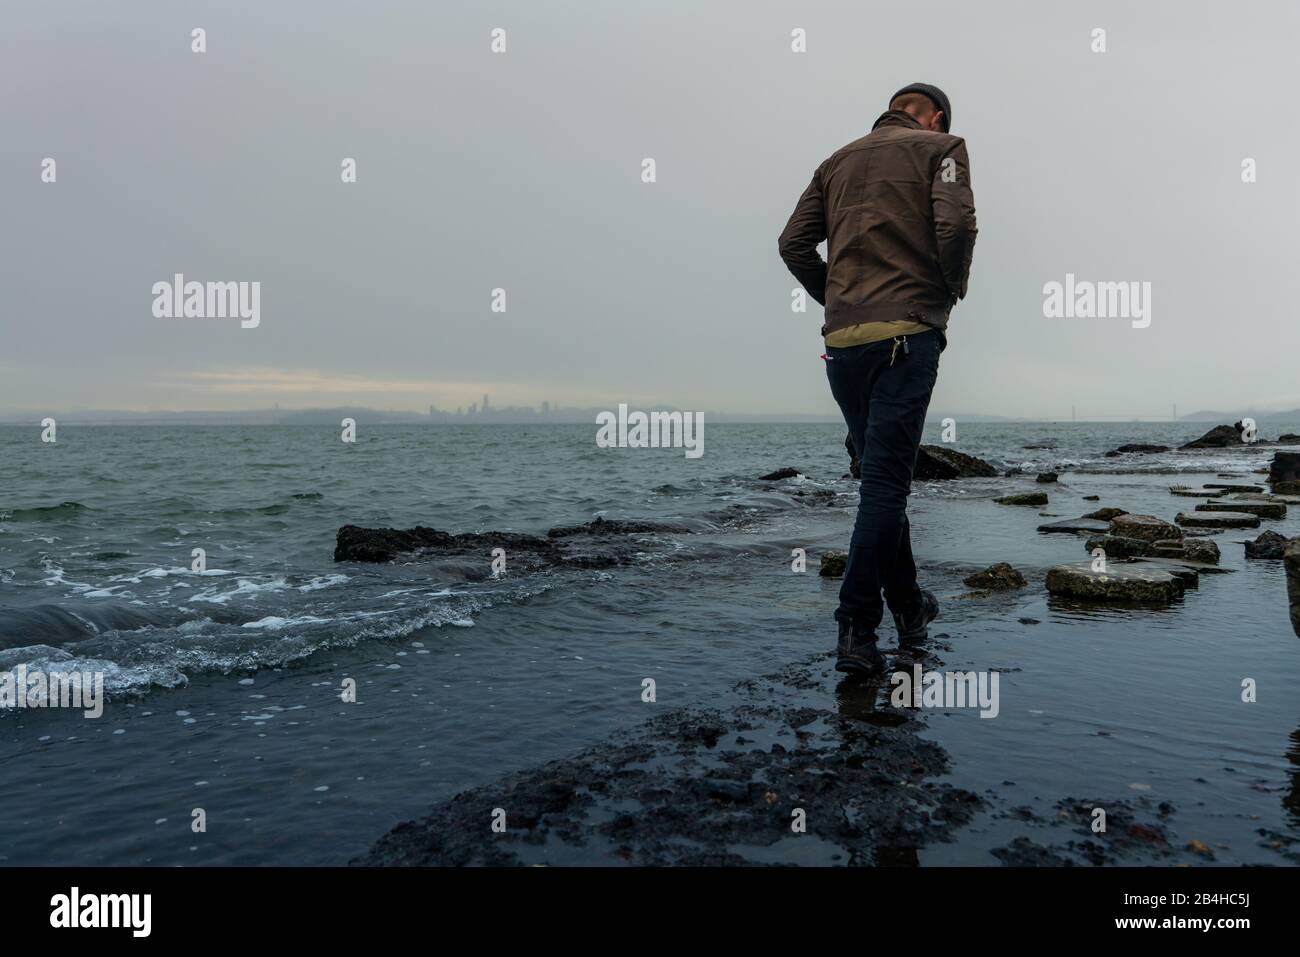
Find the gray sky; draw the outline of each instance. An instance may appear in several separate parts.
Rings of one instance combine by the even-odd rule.
[[[895,88],[918,80],[942,85],[953,101],[954,132],[968,139],[980,229],[968,298],[955,310],[933,407],[1010,416],[1163,415],[1170,409],[1300,407],[1300,330],[1290,283],[1300,258],[1300,184],[1286,164],[1300,153],[1295,107],[1300,6],[1293,2],[989,3],[565,2],[215,2],[63,0],[0,9],[0,211],[0,413],[78,409],[188,410],[355,404],[412,409],[466,405],[490,391],[494,405],[658,403],[739,412],[834,412],[822,369],[819,312],[791,313],[792,279],[777,256],[776,237],[818,162],[868,129]],[[194,280],[261,282],[261,322],[155,319],[151,286],[179,272]],[[1070,272],[1084,280],[1152,282],[1152,322],[1044,318],[1042,285]],[[342,158],[357,159],[358,183],[340,182]],[[490,30],[507,30],[507,53],[490,53]],[[1242,158],[1258,161],[1258,183],[1241,183]],[[207,53],[190,52],[192,28],[207,30]],[[1107,53],[1090,52],[1092,28],[1107,30]],[[791,53],[791,29],[807,30],[807,53]],[[43,158],[57,160],[57,183],[40,182]],[[642,158],[657,161],[657,183],[641,182]],[[506,289],[507,312],[490,311],[492,288]]]

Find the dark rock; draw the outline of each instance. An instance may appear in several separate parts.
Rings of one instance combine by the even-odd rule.
[[[1103,507],[1083,516],[1084,518],[1095,519],[1108,522],[1113,519],[1121,515],[1128,514],[1127,510],[1115,507]]]
[[[1197,439],[1182,445],[1181,449],[1221,448],[1246,445],[1241,435],[1245,430],[1244,426],[1240,421],[1232,425],[1220,425],[1213,428]]]
[[[604,536],[620,536],[632,534],[673,533],[686,533],[690,531],[686,526],[640,521],[607,520],[600,516],[592,522],[574,526],[559,526],[549,529],[546,536],[552,539],[569,537],[577,535]]]
[[[1135,443],[1123,445],[1113,450],[1107,451],[1105,457],[1116,457],[1122,454],[1155,454],[1170,451],[1168,446],[1152,444]]]
[[[1038,526],[1037,531],[1044,533],[1066,533],[1075,534],[1080,533],[1095,534],[1106,533],[1109,529],[1109,522],[1085,518],[1079,518],[1049,523]]]
[[[1154,544],[1154,554],[1159,556],[1180,558],[1190,561],[1207,564],[1217,564],[1221,557],[1219,547],[1212,539],[1187,537],[1182,540],[1162,540]]]
[[[993,499],[997,504],[1021,506],[1040,506],[1048,504],[1048,495],[1043,492],[1030,492],[1005,496]]]
[[[1057,441],[1053,439],[1049,439],[1030,443],[1023,445],[1022,448],[1030,450],[1049,449],[1055,449],[1057,445]]]
[[[1125,513],[1111,519],[1108,530],[1111,534],[1123,537],[1136,538],[1151,542],[1167,539],[1181,540],[1184,536],[1182,530],[1176,526],[1150,515]]]
[[[785,467],[759,477],[760,480],[767,481],[773,481],[797,477],[801,474],[796,468]]]
[[[1218,491],[1222,493],[1232,492],[1233,493],[1260,493],[1264,490],[1259,485],[1241,484],[1206,483],[1205,488]]]
[[[1270,464],[1268,481],[1275,485],[1281,482],[1295,482],[1300,481],[1300,452],[1275,452]]]
[[[1253,559],[1283,559],[1287,548],[1290,543],[1290,539],[1272,530],[1265,530],[1253,541],[1245,541],[1245,557]]]
[[[822,553],[819,574],[822,577],[836,578],[843,577],[848,556],[846,552],[838,551]]]
[[[1290,433],[1283,433],[1276,441],[1277,444],[1300,444],[1300,434]]]
[[[1082,497],[1084,501],[1099,501],[1101,496],[1097,495],[1088,495]]]
[[[1300,480],[1284,480],[1272,483],[1272,490],[1275,495],[1293,495],[1300,496]]]
[[[940,446],[932,445],[921,445],[918,452],[914,478],[922,481],[980,477],[995,477],[998,473],[992,465],[981,459]]]
[[[1024,474],[1024,469],[1019,467],[1012,467],[1003,472],[1003,477],[1013,477]]]
[[[1059,477],[1057,472],[1045,472],[1037,475],[1036,482],[1045,484],[1057,482]]]
[[[1151,543],[1138,538],[1130,538],[1107,534],[1091,537],[1085,543],[1086,550],[1090,552],[1097,548],[1101,548],[1108,558],[1124,558],[1145,556],[1153,552],[1153,547]]]
[[[1026,581],[1022,574],[1008,563],[1000,562],[964,578],[964,583],[969,587],[995,591],[1016,589],[1026,586]]]

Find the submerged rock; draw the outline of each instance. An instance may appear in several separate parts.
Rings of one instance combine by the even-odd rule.
[[[1111,534],[1124,537],[1136,538],[1153,543],[1157,541],[1170,539],[1182,541],[1184,534],[1179,527],[1150,515],[1126,513],[1111,519],[1108,530]]]
[[[1277,444],[1300,444],[1300,434],[1290,433],[1281,434],[1276,441]]]
[[[1290,616],[1294,632],[1300,637],[1300,536],[1291,542],[1284,554],[1284,563],[1287,579],[1287,586],[1290,608]]]
[[[789,467],[785,467],[759,477],[759,480],[768,481],[772,481],[798,477],[802,474],[796,469]]]
[[[1122,454],[1156,454],[1171,451],[1168,446],[1154,444],[1134,443],[1124,445],[1104,453],[1106,457],[1116,457]]]
[[[1064,520],[1040,525],[1036,529],[1042,533],[1093,534],[1106,533],[1109,529],[1109,522],[1086,518]]]
[[[1230,512],[1209,512],[1179,513],[1175,519],[1178,525],[1193,528],[1254,528],[1260,525],[1260,516],[1237,511]]]
[[[1245,430],[1243,423],[1238,422],[1233,425],[1220,425],[1213,428],[1200,437],[1181,446],[1181,449],[1221,448],[1246,445],[1241,435]]]
[[[914,473],[915,479],[924,481],[979,477],[995,477],[998,473],[992,465],[982,459],[940,446],[932,445],[920,445]]]
[[[827,577],[838,578],[843,577],[845,571],[847,559],[847,552],[839,551],[832,551],[822,553],[819,572],[820,577]]]
[[[998,504],[1020,506],[1040,506],[1048,504],[1049,499],[1045,492],[1030,492],[1028,493],[1021,493],[995,498],[994,502]]]
[[[1291,540],[1284,536],[1272,530],[1265,530],[1254,540],[1245,542],[1245,557],[1252,559],[1282,559]]]
[[[995,591],[1016,589],[1026,586],[1026,581],[1022,574],[1007,562],[996,563],[981,571],[971,574],[964,579],[964,583],[969,587]]]
[[[552,539],[569,537],[578,535],[603,536],[620,536],[634,534],[673,533],[686,533],[690,531],[686,526],[640,521],[608,520],[598,516],[594,521],[582,525],[570,526],[559,526],[549,529],[546,536]]]
[[[1125,603],[1130,602],[1167,604],[1183,596],[1185,586],[1181,577],[1163,569],[1138,562],[1108,562],[1104,572],[1094,570],[1091,560],[1052,567],[1047,574],[1046,587],[1051,594],[1091,601]]]
[[[1273,493],[1279,495],[1291,495],[1300,496],[1300,480],[1284,480],[1273,483],[1272,488]]]
[[[1045,472],[1037,475],[1036,480],[1039,483],[1048,484],[1057,482],[1059,477],[1058,473],[1054,472]]]
[[[1116,507],[1103,507],[1086,514],[1082,517],[1089,519],[1094,519],[1107,522],[1121,515],[1129,514],[1127,510]]]
[[[1087,495],[1083,496],[1083,500],[1088,501],[1100,501],[1100,495]]]

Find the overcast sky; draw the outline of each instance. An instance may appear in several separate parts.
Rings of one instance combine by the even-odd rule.
[[[895,89],[917,80],[944,87],[969,150],[980,229],[968,297],[954,312],[933,408],[1010,416],[1167,415],[1170,410],[1300,407],[1300,332],[1293,283],[1300,258],[1297,97],[1300,6],[1290,0],[1245,3],[843,2],[341,2],[62,0],[0,7],[0,413],[93,409],[184,410],[356,404],[405,409],[467,405],[490,392],[493,404],[653,405],[754,412],[834,412],[821,364],[820,312],[791,313],[792,279],[778,257],[776,239],[815,166],[835,149],[867,132]],[[243,330],[237,320],[155,319],[151,286],[180,272],[189,280],[261,282],[261,326]],[[1079,279],[1152,283],[1151,323],[1043,317],[1043,283]],[[357,183],[341,183],[342,158],[356,158]],[[207,53],[191,53],[193,28],[206,29]],[[491,30],[505,29],[507,52],[491,53]],[[1240,180],[1245,157],[1257,160],[1258,182]],[[806,30],[807,53],[791,52],[793,29]],[[657,183],[641,182],[645,157],[656,160]],[[1106,29],[1107,52],[1091,52],[1095,27]],[[44,158],[56,160],[57,182],[41,182]],[[506,312],[490,310],[496,287],[506,289]]]

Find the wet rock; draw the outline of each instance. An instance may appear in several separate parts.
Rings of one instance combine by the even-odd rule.
[[[1100,501],[1100,495],[1086,495],[1088,496],[1083,496],[1083,500],[1088,501]]]
[[[1053,439],[1048,439],[1034,442],[1023,445],[1022,448],[1028,450],[1051,449],[1055,449],[1057,445],[1057,441]]]
[[[1276,441],[1277,444],[1300,444],[1300,434],[1290,433],[1281,434]]]
[[[1190,575],[1184,575],[1187,571],[1212,574],[1225,574],[1236,573],[1233,569],[1223,568],[1213,563],[1198,561],[1185,557],[1169,557],[1153,555],[1136,560],[1151,566],[1168,570],[1172,573],[1183,576],[1187,588],[1197,588],[1197,578]]]
[[[1108,529],[1109,533],[1118,536],[1141,539],[1145,541],[1152,542],[1168,539],[1180,540],[1185,536],[1179,527],[1150,515],[1126,513],[1111,519]]]
[[[1165,550],[1160,547],[1165,545],[1172,554],[1168,554],[1164,557],[1179,557],[1191,561],[1208,564],[1218,564],[1221,556],[1219,546],[1210,538],[1195,538],[1187,537],[1181,543],[1174,541],[1156,543],[1158,555]],[[1168,546],[1181,546],[1177,550]]]
[[[1254,540],[1245,542],[1245,557],[1252,559],[1283,559],[1286,550],[1290,543],[1290,539],[1272,530],[1265,530]]]
[[[1123,603],[1169,603],[1183,596],[1184,584],[1181,578],[1163,569],[1137,563],[1107,562],[1105,571],[1094,571],[1091,560],[1052,567],[1047,574],[1046,587],[1051,594],[1089,601]]]
[[[1261,518],[1274,519],[1282,519],[1286,517],[1287,509],[1285,503],[1271,502],[1258,502],[1235,499],[1227,502],[1211,502],[1195,505],[1195,512],[1238,512],[1254,514]]]
[[[996,469],[986,461],[945,447],[933,445],[920,445],[914,475],[915,479],[924,481],[979,477],[994,477],[998,474]]]
[[[1037,531],[1044,533],[1091,534],[1098,534],[1108,532],[1109,522],[1086,518],[1078,518],[1043,524],[1038,526]]]
[[[557,563],[561,559],[554,543],[536,536],[497,532],[456,534],[423,526],[403,530],[388,528],[367,528],[347,524],[337,531],[334,561],[387,562],[401,555],[481,553],[488,557],[493,548],[500,547],[512,552],[541,555]]]
[[[578,535],[603,536],[622,536],[635,534],[672,533],[686,533],[691,530],[684,526],[661,523],[638,521],[610,520],[599,517],[592,522],[574,526],[559,526],[549,529],[546,536],[551,539],[564,538]]]
[[[1059,477],[1058,473],[1054,472],[1045,472],[1037,475],[1036,482],[1044,484],[1053,483],[1057,482]]]
[[[1007,562],[996,563],[981,571],[972,574],[963,580],[968,587],[996,591],[1017,589],[1026,586],[1026,581],[1022,574]]]
[[[1280,482],[1300,482],[1300,452],[1276,452],[1269,467],[1269,482],[1275,485]]]
[[[1151,554],[1154,546],[1149,542],[1139,539],[1106,534],[1092,537],[1085,542],[1086,550],[1090,552],[1097,548],[1101,548],[1108,558],[1118,558],[1139,557]]]
[[[1243,423],[1238,422],[1233,425],[1220,425],[1213,428],[1197,439],[1180,446],[1184,450],[1211,448],[1221,448],[1246,445],[1241,435],[1245,430]]]
[[[1212,512],[1179,513],[1175,519],[1178,525],[1193,528],[1210,528],[1214,529],[1235,528],[1254,528],[1260,526],[1260,520],[1259,516],[1242,512],[1234,511],[1230,512]]]
[[[1272,488],[1273,493],[1279,495],[1291,495],[1300,496],[1300,480],[1284,480],[1273,483]]]
[[[1016,494],[995,498],[994,502],[998,504],[1021,506],[1040,506],[1048,504],[1049,499],[1046,493],[1040,492],[1029,492]]]
[[[820,577],[841,578],[844,574],[847,560],[847,552],[838,551],[822,553],[819,573]]]
[[[813,665],[794,666],[734,688],[736,704],[724,710],[677,708],[566,758],[531,767],[437,802],[423,818],[395,826],[353,865],[422,866],[634,865],[651,866],[705,866],[794,863],[868,865],[915,859],[916,850],[958,834],[986,804],[979,796],[939,779],[949,768],[942,747],[918,735],[925,723],[910,710],[879,704],[879,684],[838,681],[820,654]],[[796,807],[806,814],[807,834],[792,834],[790,824]],[[489,833],[493,808],[505,810],[505,832]],[[739,732],[749,741],[774,741],[769,747],[733,744]]]
[[[1169,487],[1170,493],[1176,496],[1202,498],[1222,496],[1226,494],[1226,490],[1209,488],[1195,488],[1186,486],[1177,485]]]
[[[1024,474],[1024,469],[1019,467],[1012,467],[1003,472],[1003,477],[1015,477]]]
[[[1116,507],[1104,507],[1096,510],[1083,516],[1085,518],[1098,520],[1108,522],[1121,515],[1128,514],[1127,510]]]
[[[1287,579],[1287,588],[1289,599],[1291,620],[1295,633],[1300,637],[1300,536],[1291,541],[1284,554],[1284,563]]]
[[[1170,451],[1170,447],[1156,444],[1133,443],[1124,445],[1105,453],[1105,457],[1116,457],[1123,454],[1156,454]]]
[[[802,474],[795,468],[785,467],[759,477],[759,480],[768,481],[773,481],[797,477]]]
[[[1263,490],[1261,486],[1248,484],[1236,484],[1206,483],[1205,488],[1218,491],[1222,493],[1261,493]]]

